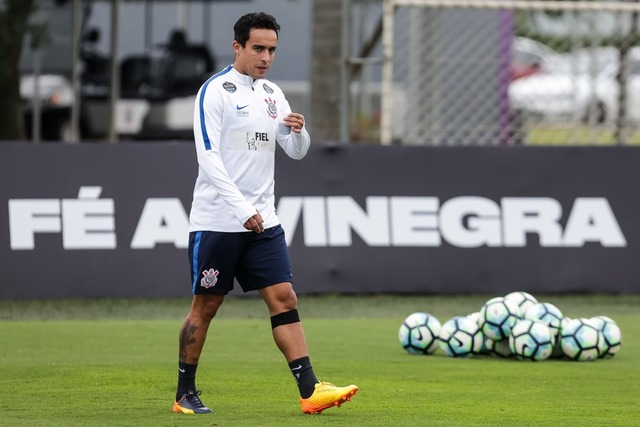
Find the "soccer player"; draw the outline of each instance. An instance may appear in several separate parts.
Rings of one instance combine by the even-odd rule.
[[[195,380],[197,367],[210,324],[227,295],[233,288],[235,278],[244,292],[257,291],[267,305],[275,343],[284,356],[299,388],[301,408],[304,413],[318,413],[333,406],[339,406],[357,393],[358,386],[338,387],[330,383],[318,381],[309,358],[306,339],[297,309],[297,296],[293,289],[291,267],[283,230],[275,211],[274,200],[274,170],[276,143],[293,159],[303,159],[310,145],[310,137],[304,125],[304,116],[292,111],[280,88],[265,78],[274,58],[280,27],[273,16],[263,13],[251,13],[241,17],[234,26],[234,63],[206,81],[198,91],[194,114],[194,137],[199,168],[190,212],[189,255],[193,300],[179,334],[179,367],[177,391],[172,411],[191,414],[212,413],[200,399]]]

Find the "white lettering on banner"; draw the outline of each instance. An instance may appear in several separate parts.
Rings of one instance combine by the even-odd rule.
[[[393,219],[391,226],[391,237],[393,246],[440,246],[441,242],[441,236],[438,230],[438,214],[439,202],[438,198],[432,197],[392,197],[390,200],[390,214]]]
[[[8,203],[10,239],[10,246],[12,250],[31,250],[35,248],[35,233],[60,233],[62,229],[60,217],[60,200],[56,199],[11,199]]]
[[[36,247],[34,237],[36,233],[62,233],[63,248],[68,249],[116,249],[116,241],[114,217],[114,204],[112,199],[97,200],[101,192],[101,187],[81,187],[77,199],[9,199],[10,245],[13,250],[32,250]]]
[[[62,203],[63,249],[116,249],[116,244],[114,199],[98,199],[102,191],[101,187],[87,187],[80,187],[77,199],[62,199]]]
[[[537,235],[540,247],[580,247],[589,242],[599,243],[605,247],[625,247],[627,242],[606,198],[577,198],[570,210],[564,230],[560,221],[562,217],[562,206],[556,199],[543,197],[510,197],[501,199],[500,204],[483,197],[466,196],[449,199],[440,206],[439,199],[434,197],[387,197],[373,196],[366,198],[366,210],[348,196],[313,197],[283,197],[279,200],[278,209],[281,221],[287,237],[287,243],[291,244],[300,219],[302,217],[305,246],[350,246],[354,232],[369,246],[412,246],[435,247],[441,246],[443,240],[453,246],[471,248],[483,246],[494,247],[526,247],[528,235]]]
[[[176,248],[188,248],[188,243],[189,221],[182,204],[178,198],[149,198],[146,201],[131,243],[131,249],[151,249],[155,247],[157,243],[173,243]]]
[[[502,198],[502,212],[504,235],[504,245],[512,247],[525,247],[527,242],[527,234],[538,234],[540,245],[544,247],[553,247],[562,246],[562,228],[559,222],[562,215],[562,207],[558,201],[550,198]]]
[[[491,247],[498,247],[502,245],[500,211],[500,206],[493,201],[485,198],[468,196],[449,199],[442,206],[440,213],[440,231],[444,239],[451,245],[466,248],[471,248],[485,245]]]
[[[574,206],[568,219],[563,239],[564,246],[573,247],[578,247],[583,246],[587,241],[601,242],[603,246],[620,247],[627,246],[627,242],[617,221],[609,203],[606,198],[577,198],[574,203]]]
[[[576,198],[566,218],[566,225],[562,225],[563,211],[559,201],[546,197],[504,197],[499,203],[487,198],[472,196],[455,197],[441,203],[437,197],[394,197],[374,196],[366,197],[364,209],[350,196],[312,196],[308,197],[281,197],[278,203],[278,214],[290,246],[301,219],[304,245],[308,247],[349,247],[355,233],[366,244],[373,247],[440,247],[444,242],[460,248],[493,247],[526,247],[531,236],[536,235],[540,247],[581,247],[588,243],[598,243],[604,247],[627,247],[627,242],[608,200],[602,197],[584,197]],[[82,186],[76,199],[12,199],[8,201],[10,245],[12,250],[34,250],[36,233],[62,233],[63,249],[116,249],[115,209],[113,199],[99,199],[102,187]],[[130,245],[131,249],[153,249],[160,243],[169,243],[180,249],[188,246],[188,216],[179,198],[148,198],[145,203]]]
[[[340,196],[338,197],[327,197],[328,235],[331,246],[350,246],[352,242],[352,229],[370,246],[389,246],[390,242],[387,197],[370,197],[366,198],[367,212],[364,212],[361,208],[351,197]]]

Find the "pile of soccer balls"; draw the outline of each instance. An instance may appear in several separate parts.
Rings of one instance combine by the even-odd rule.
[[[401,325],[399,331],[399,339],[402,346],[407,352],[414,354],[433,354],[439,347],[449,357],[465,357],[477,354],[484,354],[538,361],[553,358],[565,358],[578,361],[587,361],[613,356],[620,350],[622,338],[620,329],[616,322],[609,317],[600,315],[595,317],[572,319],[564,316],[556,306],[548,302],[540,302],[528,292],[516,291],[502,297],[495,297],[485,302],[479,311],[465,316],[456,316],[443,323],[429,313],[417,312],[408,316]]]

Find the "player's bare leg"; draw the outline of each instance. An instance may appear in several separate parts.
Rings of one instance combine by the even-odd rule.
[[[305,334],[297,312],[297,297],[290,283],[284,282],[260,290],[260,294],[267,304],[271,318],[273,338],[276,344],[286,359],[299,387],[301,405],[303,413],[320,413],[325,409],[334,406],[339,406],[346,401],[350,400],[359,391],[357,386],[338,387],[330,383],[318,381],[315,375],[309,358]]]
[[[288,363],[289,362],[308,355],[306,339],[301,322],[297,321],[295,322],[282,324],[272,329],[273,338],[277,346],[283,354]],[[297,297],[292,288],[291,283],[281,283],[276,285],[261,289],[260,294],[266,303],[271,317],[297,309]]]
[[[223,295],[194,295],[191,308],[184,321],[179,334],[179,361],[191,364],[197,364],[206,340],[208,328],[212,320],[225,299]]]
[[[197,413],[209,413],[213,411],[207,407],[199,400],[199,393],[196,389],[195,382],[195,376],[200,356],[205,343],[209,326],[224,300],[224,296],[216,295],[194,295],[191,308],[182,325],[179,336],[179,373],[178,386],[173,411],[192,414]]]

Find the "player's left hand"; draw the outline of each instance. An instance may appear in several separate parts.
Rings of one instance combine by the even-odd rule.
[[[299,134],[304,126],[304,118],[302,114],[292,112],[283,118],[284,123],[291,128],[292,131]]]

